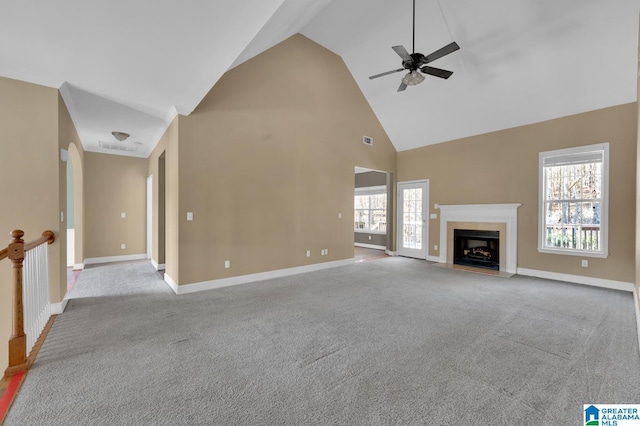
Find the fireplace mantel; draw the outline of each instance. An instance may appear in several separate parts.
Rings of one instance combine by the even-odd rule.
[[[510,204],[478,204],[456,205],[440,205],[436,204],[435,207],[441,211],[440,216],[440,251],[439,262],[443,263],[447,263],[448,242],[448,222],[468,222],[491,223],[500,223],[506,225],[506,264],[500,266],[501,271],[514,274],[516,273],[517,265],[517,209],[522,205],[518,203],[512,203]]]

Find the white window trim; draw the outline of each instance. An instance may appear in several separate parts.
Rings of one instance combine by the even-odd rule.
[[[539,153],[539,191],[538,202],[539,206],[538,213],[538,252],[544,253],[599,258],[605,258],[609,256],[608,249],[609,197],[609,143],[602,143],[585,146],[542,152]],[[604,153],[602,168],[602,191],[600,215],[601,219],[600,228],[601,237],[600,244],[601,249],[598,252],[578,249],[560,248],[548,248],[544,246],[545,242],[545,235],[544,231],[546,227],[545,218],[544,164],[544,158],[565,155],[570,155],[597,150],[602,150]]]
[[[387,233],[388,232],[377,231],[359,230],[354,229],[354,232],[357,233],[365,234],[380,235],[386,235]]]
[[[387,194],[387,186],[383,185],[379,185],[377,186],[373,186],[359,187],[355,188],[354,192],[354,196],[363,195],[371,195],[378,194],[382,193]],[[386,235],[387,232],[357,229],[353,228],[355,233],[369,234],[378,235]],[[388,205],[387,207],[386,212],[388,216]]]

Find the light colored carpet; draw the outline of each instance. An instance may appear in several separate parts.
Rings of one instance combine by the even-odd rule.
[[[558,425],[581,424],[583,403],[640,403],[640,362],[632,296],[628,293],[517,276],[507,279],[434,267],[429,262],[400,258],[388,258],[344,267],[176,297],[146,261],[89,268],[83,271],[73,289],[67,311],[58,317],[6,420],[7,425],[453,425]]]

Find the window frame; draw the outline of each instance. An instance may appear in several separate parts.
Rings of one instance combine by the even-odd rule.
[[[604,258],[608,257],[609,207],[609,143],[600,143],[591,145],[541,152],[539,154],[539,180],[538,185],[539,189],[538,202],[538,252],[542,253],[566,255],[600,258]],[[600,228],[599,251],[571,248],[545,247],[546,239],[546,195],[544,165],[545,159],[563,156],[582,155],[600,150],[603,154],[601,184]]]
[[[387,199],[387,205],[385,209],[385,216],[388,217],[389,208],[388,203],[388,194],[386,185],[378,185],[376,186],[358,187],[354,189],[354,203],[356,196],[369,195],[375,195],[384,194]],[[369,234],[386,235],[388,231],[380,231],[368,229],[355,229],[355,220],[354,221],[354,232],[357,233]],[[371,218],[372,214],[371,212],[375,210],[382,210],[380,209],[374,209],[370,207],[367,209],[369,212],[369,218]],[[355,219],[355,212],[357,210],[354,205],[354,219]],[[387,223],[387,229],[390,224]]]

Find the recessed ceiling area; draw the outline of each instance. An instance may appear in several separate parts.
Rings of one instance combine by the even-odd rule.
[[[400,93],[396,91],[404,72],[370,80],[369,76],[401,67],[401,60],[391,47],[402,44],[412,54],[412,0],[391,1],[381,0],[255,0],[239,2],[215,0],[135,2],[116,0],[100,3],[69,0],[42,2],[12,0],[0,3],[0,75],[60,89],[86,150],[147,157],[177,113],[189,115],[224,73],[296,33],[300,33],[341,56],[398,151],[611,106],[636,101],[639,0],[568,0],[562,1],[490,0],[482,3],[469,0],[416,0],[415,50],[426,55],[455,40],[461,49],[436,61],[434,65],[454,72],[448,80],[426,75],[425,81]],[[135,151],[101,148],[100,142],[135,146]],[[111,131],[127,132],[132,136],[121,143],[112,136]]]

